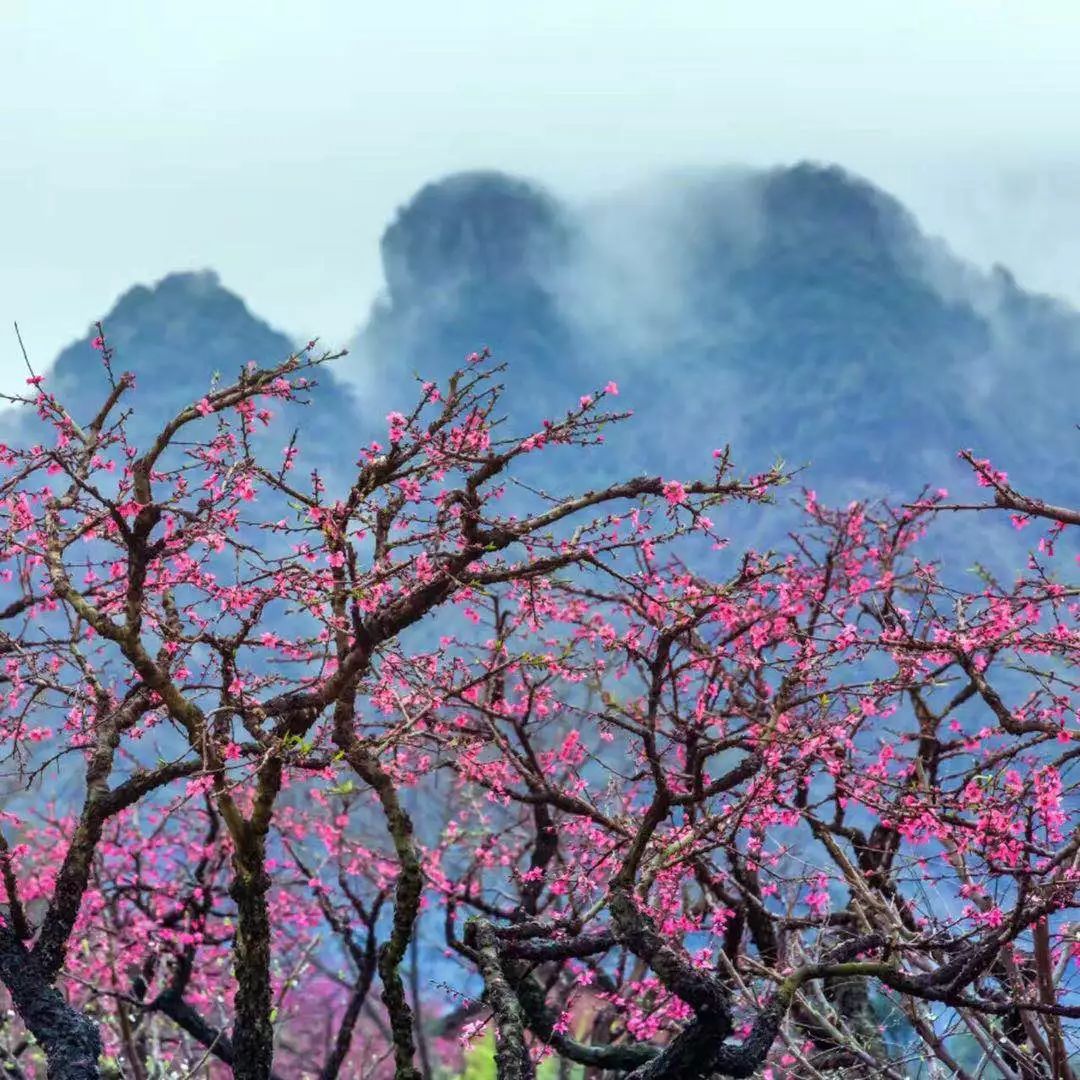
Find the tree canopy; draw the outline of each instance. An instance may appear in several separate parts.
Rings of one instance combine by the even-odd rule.
[[[754,550],[721,533],[727,507],[748,503],[762,514],[794,487],[781,467],[740,475],[726,446],[675,476],[637,475],[589,488],[589,465],[607,426],[626,421],[614,382],[587,392],[561,417],[506,436],[498,412],[506,367],[476,353],[442,385],[423,381],[411,411],[390,413],[378,440],[339,449],[347,481],[305,467],[304,445],[283,432],[277,456],[256,436],[286,401],[319,410],[318,370],[336,357],[307,348],[268,368],[250,365],[186,405],[138,446],[127,435],[134,390],[101,331],[102,403],[61,402],[35,374],[24,402],[52,427],[40,445],[0,447],[0,722],[10,796],[2,815],[0,977],[12,1008],[0,1033],[0,1062],[17,1077],[440,1078],[465,1071],[464,1048],[490,1030],[499,1080],[549,1075],[638,1080],[851,1076],[1073,1076],[1080,819],[1076,816],[1078,594],[1057,548],[1080,514],[1014,490],[995,464],[962,452],[990,502],[947,503],[947,492],[913,492],[909,504],[828,506],[801,490],[802,527],[773,550]],[[1028,566],[1009,584],[920,558],[920,543],[941,513],[979,514],[988,548],[997,530],[1029,526],[1040,535]],[[529,462],[544,454],[552,463],[540,484]]]

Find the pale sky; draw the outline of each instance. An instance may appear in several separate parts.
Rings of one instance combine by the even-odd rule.
[[[42,369],[133,283],[149,283],[173,270],[210,267],[262,317],[289,334],[340,344],[356,330],[381,284],[377,240],[396,208],[423,183],[459,168],[497,168],[537,179],[573,199],[630,186],[658,171],[735,163],[771,165],[807,158],[837,162],[866,176],[903,200],[927,228],[977,263],[1003,262],[1026,286],[1080,300],[1080,5],[1073,0],[849,0],[768,0],[641,3],[625,0],[319,2],[0,0],[0,390],[21,387],[23,374],[11,324],[18,320],[35,363]]]

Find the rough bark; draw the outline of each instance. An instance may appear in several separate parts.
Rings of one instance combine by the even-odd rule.
[[[230,893],[237,906],[237,929],[234,941],[234,969],[236,981],[235,1012],[232,1042],[234,1058],[233,1069],[236,1080],[270,1080],[273,1060],[273,1026],[271,1020],[272,1003],[270,973],[270,927],[266,896],[271,881],[264,868],[262,837],[252,839],[249,849],[237,852],[234,862],[235,874]]]
[[[497,1080],[533,1080],[535,1072],[525,1039],[526,1019],[517,995],[509,983],[500,963],[498,944],[491,924],[481,919],[472,919],[465,928],[465,944],[475,950],[478,966],[484,981],[484,997],[494,1013],[495,1027],[495,1060]]]
[[[70,1006],[23,944],[7,928],[0,928],[0,978],[10,993],[16,1009],[28,1029],[42,1046],[46,1055],[48,1080],[100,1080],[99,1060],[102,1050],[101,1038],[96,1024],[83,1014]]]
[[[395,1061],[395,1080],[423,1080],[415,1064],[414,1021],[400,973],[400,967],[410,943],[423,889],[423,872],[414,842],[412,821],[400,802],[392,779],[348,727],[347,710],[338,714],[335,729],[335,741],[345,754],[346,760],[361,778],[374,789],[380,802],[399,862],[400,870],[395,886],[394,907],[391,935],[379,950],[378,969],[383,985],[383,999],[389,1013]]]

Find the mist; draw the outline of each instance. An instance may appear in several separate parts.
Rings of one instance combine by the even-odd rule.
[[[1080,222],[1072,211],[1080,175],[1080,77],[1072,55],[1080,10],[1062,0],[1036,5],[918,3],[872,10],[848,0],[755,6],[696,1],[662,9],[598,2],[511,11],[487,0],[467,0],[450,8],[420,1],[375,9],[336,2],[277,4],[273,20],[247,0],[223,8],[198,0],[174,11],[121,2],[89,9],[68,0],[12,0],[0,18],[0,193],[7,258],[0,261],[0,389],[17,390],[25,373],[11,326],[17,319],[34,363],[42,369],[134,282],[152,282],[173,271],[213,268],[260,313],[295,338],[340,345],[355,333],[384,286],[377,242],[395,207],[425,183],[461,169],[492,168],[533,178],[579,202],[635,185],[670,167],[767,167],[808,158],[838,162],[898,196],[925,226],[983,269],[1003,262],[1025,286],[1080,301]]]

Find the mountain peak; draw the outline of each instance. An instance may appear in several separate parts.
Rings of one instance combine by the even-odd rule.
[[[131,372],[137,377],[132,403],[141,416],[160,420],[209,391],[215,374],[228,381],[251,359],[265,366],[284,361],[294,350],[288,338],[251,313],[241,298],[223,286],[217,274],[209,270],[170,273],[151,285],[139,284],[125,291],[101,320],[109,344],[115,349],[114,372]],[[91,347],[97,325],[91,325],[84,336],[63,351],[45,376],[48,388],[77,411],[89,409],[104,399],[107,389],[100,362],[101,354]],[[4,421],[24,426],[29,417],[7,414]],[[320,382],[333,382],[332,372],[320,372]]]
[[[172,272],[151,285],[139,284],[124,292],[101,322],[110,343],[116,350],[116,370],[130,370],[143,379],[152,379],[163,391],[181,396],[205,393],[215,372],[230,376],[251,358],[266,366],[281,361],[293,351],[288,338],[251,313],[240,297],[222,285],[214,270]],[[96,366],[87,362],[93,355],[89,341],[97,332],[91,327],[84,338],[65,349],[58,357],[49,381],[61,393],[76,388],[90,390],[88,382],[97,378]]]
[[[122,294],[102,321],[110,343],[125,351],[135,338],[166,337],[171,347],[181,344],[192,347],[195,368],[207,367],[198,361],[198,356],[220,352],[249,339],[262,355],[238,356],[228,366],[228,371],[251,357],[269,363],[288,355],[292,348],[287,339],[249,311],[241,297],[223,286],[217,273],[211,270],[172,272],[150,286],[139,284]],[[140,349],[122,357],[122,363],[134,365],[135,372],[154,371],[150,358]],[[214,327],[212,335],[200,337],[200,331]],[[70,350],[62,354],[58,365],[63,363]],[[153,340],[146,340],[141,345],[152,346]]]
[[[124,292],[101,321],[108,341],[115,351],[113,373],[133,372],[137,383],[126,400],[134,413],[128,425],[136,446],[155,436],[164,420],[210,391],[216,376],[227,386],[250,360],[265,368],[284,361],[296,351],[289,338],[252,313],[238,295],[226,288],[212,269],[169,273],[151,285],[138,284]],[[291,402],[272,408],[285,424],[255,435],[279,442],[294,426],[301,431],[301,446],[307,461],[324,469],[341,467],[344,448],[356,439],[356,401],[330,367],[322,366],[314,375],[319,386],[312,410]],[[62,352],[46,375],[46,386],[81,419],[103,401],[108,389],[101,366],[101,353],[92,349],[96,326]],[[8,441],[20,442],[40,438],[41,424],[31,410],[6,410],[0,417]]]
[[[495,278],[504,284],[530,277],[538,261],[556,255],[567,242],[568,230],[556,200],[532,183],[493,170],[457,173],[423,187],[400,211],[383,236],[381,246],[385,275],[391,298],[396,301],[414,289]]]
[[[770,170],[762,175],[761,191],[766,217],[786,231],[801,227],[821,233],[833,230],[850,232],[883,245],[891,245],[918,232],[916,222],[901,203],[868,181],[836,165],[825,165],[812,162],[801,162],[795,165]]]

